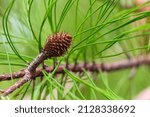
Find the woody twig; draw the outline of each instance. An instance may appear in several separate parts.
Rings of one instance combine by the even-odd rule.
[[[98,72],[99,70],[108,72],[115,71],[128,68],[137,67],[143,65],[148,65],[149,67],[150,63],[150,55],[142,55],[140,56],[135,58],[122,60],[116,62],[110,63],[100,63],[102,64],[96,63],[92,64],[88,63],[86,64],[86,68],[84,63],[80,63],[68,65],[66,68],[66,65],[60,65],[56,71],[55,74],[59,74],[64,73],[64,68],[65,68],[70,71],[75,73],[78,72],[83,72],[83,69],[86,69],[87,71],[94,72]],[[0,75],[0,81],[4,81],[13,79],[22,78],[25,74],[25,70],[24,69],[17,72],[10,74],[4,74]],[[33,77],[36,77],[43,76],[42,70],[41,68],[37,68],[34,74],[33,73]],[[52,72],[54,68],[52,67],[46,67],[45,70],[47,73],[51,73]]]

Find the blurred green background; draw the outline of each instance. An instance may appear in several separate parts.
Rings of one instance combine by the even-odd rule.
[[[69,60],[69,64],[80,63],[84,62],[89,63],[95,62],[100,63],[109,63],[125,59],[129,59],[140,55],[149,53],[149,30],[150,26],[149,21],[150,11],[142,11],[141,9],[149,5],[149,2],[143,4],[139,4],[134,0],[61,0],[0,0],[0,70],[0,74],[8,73],[12,73],[27,67],[27,63],[32,61],[38,54],[45,42],[47,37],[56,32],[62,32],[62,31],[70,33],[73,37],[73,44],[66,55],[57,59],[58,63],[62,58],[61,64],[65,64],[67,59]],[[150,85],[150,78],[149,67],[143,66],[139,66],[141,67],[120,70],[108,73],[91,73],[87,71],[82,74],[78,73],[73,75],[84,80],[84,82],[88,82],[91,86],[86,85],[80,81],[74,80],[68,74],[64,75],[51,76],[54,78],[58,78],[56,82],[52,81],[47,84],[44,80],[41,85],[40,77],[35,82],[34,91],[32,83],[27,91],[25,91],[27,84],[17,92],[11,95],[10,99],[28,99],[121,99],[133,99],[142,91]],[[13,80],[7,81],[0,82],[0,89],[4,90],[9,86],[15,83],[18,80]],[[50,59],[45,62],[48,66],[53,66],[53,59]],[[60,83],[63,77],[67,78],[64,84]],[[94,88],[103,89],[107,92],[103,93]],[[22,92],[19,96],[15,96],[19,91]],[[22,97],[23,92],[27,93]],[[52,82],[55,86],[50,86]],[[58,82],[62,87],[57,84]],[[108,97],[104,93],[109,95]]]

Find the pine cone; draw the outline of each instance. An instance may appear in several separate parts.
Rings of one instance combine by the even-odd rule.
[[[72,36],[67,33],[61,32],[63,33],[57,33],[52,36],[50,36],[48,37],[45,45],[43,51],[48,57],[58,57],[64,55],[69,47],[70,47],[72,40]]]

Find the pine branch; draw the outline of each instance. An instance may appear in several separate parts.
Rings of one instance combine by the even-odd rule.
[[[35,73],[36,69],[38,66],[40,64],[46,59],[53,57],[58,57],[64,55],[67,50],[71,44],[72,40],[72,37],[68,34],[63,32],[61,33],[57,33],[52,36],[48,37],[48,38],[44,47],[44,48],[40,54],[30,63],[28,67],[25,71],[25,73],[22,79],[21,79],[13,85],[11,86],[3,92],[2,96],[6,96],[14,91],[18,88],[25,84],[25,83],[33,78]]]

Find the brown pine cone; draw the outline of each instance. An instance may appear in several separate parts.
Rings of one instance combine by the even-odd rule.
[[[58,57],[64,55],[69,47],[70,47],[72,40],[72,36],[67,33],[61,32],[63,33],[57,33],[52,36],[50,36],[48,37],[45,45],[43,51],[48,57]]]

